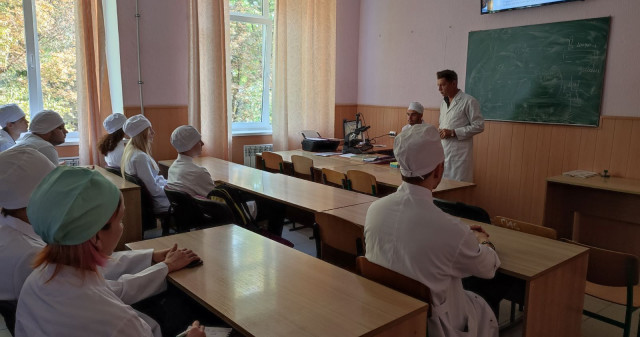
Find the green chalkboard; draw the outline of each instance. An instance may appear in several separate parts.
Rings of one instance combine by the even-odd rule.
[[[599,122],[610,21],[609,17],[479,31],[469,32],[466,85],[465,91],[479,100],[484,119],[544,123],[586,125],[597,126]]]

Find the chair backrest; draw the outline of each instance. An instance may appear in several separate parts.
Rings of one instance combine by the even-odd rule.
[[[173,218],[177,233],[178,232],[184,232],[190,230],[188,229],[204,226],[206,222],[204,215],[196,203],[194,198],[188,193],[165,186],[164,190],[170,203],[169,213]]]
[[[325,213],[316,213],[316,222],[314,225],[314,236],[318,244],[319,252],[319,257],[323,260],[349,270],[355,271],[356,261],[357,256],[364,254],[364,238],[363,227],[333,215]]]
[[[415,298],[423,301],[429,304],[428,316],[431,316],[431,311],[432,301],[429,287],[420,282],[382,266],[369,261],[366,257],[360,255],[357,259],[357,273],[362,276],[368,279]]]
[[[17,301],[9,300],[0,300],[0,313],[3,317],[7,328],[12,336],[15,335],[14,329],[15,327],[15,322],[17,306]]]
[[[277,173],[284,173],[284,164],[282,156],[272,152],[266,151],[262,153],[263,166],[266,171]]]
[[[313,181],[313,160],[307,157],[298,155],[292,155],[291,160],[293,168],[294,176],[308,180]]]
[[[587,281],[600,285],[613,287],[634,286],[638,284],[639,280],[639,268],[638,259],[635,255],[609,250],[587,245],[566,239],[562,239],[562,241],[578,245],[589,248],[589,259],[587,273]]]
[[[326,168],[322,168],[322,180],[323,184],[332,186],[336,187],[345,188],[346,186],[346,174],[333,170]]]
[[[433,203],[443,211],[451,215],[468,219],[489,224],[491,224],[491,219],[489,215],[485,210],[481,208],[476,206],[470,205],[460,202],[454,202],[437,198],[433,198]]]
[[[118,168],[110,166],[105,166],[105,169],[109,172],[114,174],[120,177],[122,177],[121,171],[120,168]]]
[[[141,190],[141,206],[142,228],[143,231],[156,228],[157,224],[154,212],[152,197],[150,193],[144,184],[141,179],[136,176],[125,173],[125,179],[130,182],[140,186]]]
[[[212,200],[206,198],[198,197],[194,197],[194,200],[206,218],[208,223],[213,226],[220,225],[230,224],[234,223],[234,216],[229,206],[225,203]]]
[[[366,172],[357,170],[348,170],[346,176],[347,174],[347,188],[354,191],[375,196],[377,195],[377,182],[375,176]]]
[[[526,233],[557,240],[557,234],[555,229],[525,222],[513,219],[500,216],[495,216],[492,221],[494,225]]]

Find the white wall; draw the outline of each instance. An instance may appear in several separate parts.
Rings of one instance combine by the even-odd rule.
[[[458,71],[460,87],[464,89],[466,72],[467,39],[469,31],[480,30],[608,16],[613,16],[608,49],[602,115],[629,116],[640,117],[640,105],[635,102],[635,98],[640,97],[640,64],[637,60],[640,53],[640,0],[590,0],[484,15],[479,15],[479,0],[361,0],[358,69],[358,105],[406,106],[410,101],[417,100],[429,107],[439,107],[441,97],[435,87],[435,72],[447,68]],[[338,78],[344,74],[337,73]]]
[[[140,26],[141,56],[144,104],[148,106],[159,106],[163,105],[180,106],[186,106],[188,102],[187,86],[188,82],[188,28],[187,1],[179,0],[139,0],[139,6],[141,17]],[[123,97],[124,107],[140,105],[138,82],[138,70],[136,48],[136,33],[135,0],[118,0],[118,20],[120,39]]]
[[[356,104],[358,96],[358,68],[360,12],[361,0],[338,0],[336,6],[336,84],[335,88],[336,92],[336,96],[335,100],[336,104]]]

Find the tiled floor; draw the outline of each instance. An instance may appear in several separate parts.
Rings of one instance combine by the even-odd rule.
[[[308,238],[312,236],[312,230],[309,228],[305,228],[295,231],[289,231],[290,224],[283,229],[283,237],[294,243],[296,249],[312,256],[316,256],[316,252],[315,241]],[[602,337],[621,336],[623,330],[614,326],[583,316],[582,333],[582,337]],[[616,319],[622,320],[624,316],[624,307],[615,305],[585,295],[585,308]],[[500,337],[514,337],[522,335],[521,324],[517,324],[512,327],[505,329],[500,333]],[[508,301],[502,301],[501,306],[500,324],[508,322],[510,306]],[[5,325],[4,321],[0,316],[0,337],[11,337]],[[635,336],[637,332],[638,318],[638,312],[635,312],[632,321],[631,336]],[[161,233],[145,233],[145,238],[154,237]]]

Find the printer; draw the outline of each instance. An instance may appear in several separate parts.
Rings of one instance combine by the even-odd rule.
[[[303,137],[302,144],[302,148],[304,151],[319,152],[335,152],[340,143],[341,139],[329,138],[322,138],[317,131],[306,130],[301,132]]]

